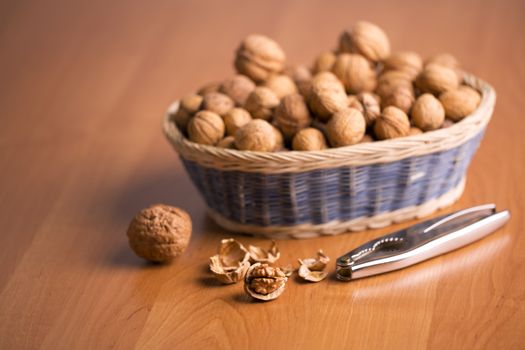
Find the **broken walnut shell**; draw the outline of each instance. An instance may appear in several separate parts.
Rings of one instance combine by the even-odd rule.
[[[299,276],[308,281],[313,282],[318,282],[322,280],[327,277],[326,267],[330,260],[328,256],[326,256],[322,250],[318,250],[316,258],[298,259],[300,266],[298,272]]]
[[[272,241],[270,248],[266,250],[260,247],[252,245],[249,246],[248,249],[249,256],[252,263],[267,263],[272,264],[276,262],[280,258],[280,254],[279,250],[276,245],[275,241]]]
[[[281,295],[284,291],[287,278],[284,272],[279,268],[270,266],[264,263],[255,263],[247,270],[244,280],[244,289],[249,295],[258,300],[267,301],[275,299]]]
[[[243,279],[250,265],[249,260],[249,254],[246,248],[240,243],[232,238],[221,240],[221,243],[218,254],[210,257],[210,269],[215,275],[217,279],[223,283],[228,284],[235,283]]]

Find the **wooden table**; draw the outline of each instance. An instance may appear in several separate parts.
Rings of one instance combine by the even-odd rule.
[[[10,1],[0,2],[0,104],[2,111],[0,134],[0,247],[0,349],[139,348],[143,349],[246,348],[292,348],[517,349],[525,348],[525,198],[525,126],[524,1],[443,1],[339,2],[328,5],[321,1],[218,2],[130,1]],[[204,204],[160,130],[161,117],[168,103],[208,82],[232,75],[232,54],[242,37],[252,32],[262,32],[280,41],[292,62],[310,63],[316,54],[333,47],[342,28],[363,17],[380,24],[389,33],[394,49],[414,49],[426,56],[443,51],[454,52],[466,68],[493,84],[498,92],[497,108],[482,144],[469,170],[466,190],[460,201],[447,211],[489,202],[512,211],[512,220],[495,234],[466,248],[402,271],[344,284],[331,278],[319,284],[303,284],[292,278],[280,299],[269,303],[255,303],[243,294],[241,285],[221,286],[207,272],[207,261],[222,238],[234,236],[246,244],[269,244],[265,240],[227,233],[206,218]],[[139,209],[159,201],[187,209],[194,220],[193,238],[186,254],[171,265],[152,266],[140,260],[129,250],[125,233],[129,221]],[[307,240],[278,241],[284,263],[291,263],[322,248],[334,259],[346,250],[403,225],[386,229]]]

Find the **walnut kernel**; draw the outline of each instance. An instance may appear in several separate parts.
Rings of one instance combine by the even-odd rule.
[[[267,301],[275,299],[281,295],[284,291],[287,278],[284,273],[280,268],[270,266],[264,263],[255,263],[247,271],[244,281],[244,288],[247,293],[254,298],[260,300]]]

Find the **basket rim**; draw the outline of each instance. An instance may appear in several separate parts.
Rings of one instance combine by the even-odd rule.
[[[378,141],[316,151],[297,151],[269,152],[243,151],[199,144],[191,141],[185,137],[171,119],[171,115],[177,112],[179,105],[179,101],[172,102],[165,115],[163,121],[163,132],[172,145],[182,158],[213,168],[263,173],[276,173],[305,171],[339,166],[360,165],[391,162],[414,156],[423,155],[454,148],[469,140],[483,130],[490,120],[496,100],[496,92],[491,85],[475,76],[466,73],[463,82],[481,92],[481,100],[477,109],[471,114],[462,120],[447,128],[426,132],[422,134],[387,140]]]

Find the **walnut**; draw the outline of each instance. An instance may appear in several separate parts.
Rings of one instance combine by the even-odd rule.
[[[235,140],[234,136],[228,136],[224,138],[216,144],[216,147],[230,149],[235,149]]]
[[[209,83],[200,88],[197,92],[197,94],[203,96],[209,93],[214,92],[219,92],[219,91],[221,84],[220,82],[211,82],[213,83]]]
[[[131,248],[139,257],[155,262],[163,262],[171,260],[181,255],[187,247],[191,237],[192,229],[192,224],[191,219],[187,212],[179,208],[161,204],[157,204],[142,210],[134,217],[129,226],[127,234]]]
[[[362,113],[356,109],[352,108],[348,108],[335,113],[326,125],[326,128],[328,139],[332,147],[338,147],[350,145],[358,143],[362,138],[365,133],[366,125],[365,119]]]
[[[248,252],[250,257],[250,261],[253,263],[266,263],[273,264],[279,259],[280,255],[279,249],[277,247],[275,241],[272,241],[270,248],[266,250],[257,246],[250,245],[248,248]]]
[[[313,65],[312,71],[315,74],[325,71],[331,71],[333,67],[336,60],[336,56],[333,52],[329,51],[321,54],[317,58]]]
[[[376,75],[374,70],[366,58],[358,54],[348,54],[346,53],[338,55],[333,67],[332,71],[343,83],[347,92],[352,93],[357,93],[365,91],[372,91],[376,86]]]
[[[285,150],[284,139],[284,137],[281,131],[276,127],[272,125],[273,130],[276,142],[275,143],[274,151],[281,151]]]
[[[254,118],[268,120],[272,118],[273,111],[279,104],[279,99],[273,91],[266,87],[257,87],[249,96],[244,107],[252,116]]]
[[[356,95],[348,95],[348,107],[354,108],[358,110],[362,113],[364,113],[364,108],[363,106]]]
[[[434,130],[440,128],[444,121],[445,117],[445,111],[442,105],[438,99],[431,94],[426,93],[420,96],[419,96],[413,107],[411,115],[413,123],[420,129],[426,131]]]
[[[469,87],[463,86],[456,90],[448,91],[442,94],[439,99],[444,108],[447,119],[448,118],[455,122],[459,121],[474,112],[480,103],[481,97],[477,91]]]
[[[432,64],[436,64],[450,68],[455,69],[459,68],[459,62],[452,54],[446,53],[443,53],[432,56],[425,61],[425,66]]]
[[[240,243],[232,238],[222,240],[219,249],[218,254],[210,257],[210,269],[215,275],[218,280],[225,284],[230,284],[235,283],[243,279],[250,266],[249,258],[249,254],[245,247]]]
[[[305,128],[296,133],[294,137],[292,142],[292,146],[293,150],[300,151],[315,151],[322,150],[327,148],[327,144],[324,136],[322,132],[315,128]]]
[[[227,135],[234,135],[237,130],[252,120],[252,118],[248,111],[242,108],[232,108],[223,118]]]
[[[411,127],[409,131],[409,136],[419,135],[423,133],[424,132],[420,129],[416,127]]]
[[[203,102],[203,97],[197,94],[191,94],[182,98],[180,103],[180,107],[186,110],[189,114],[194,114],[200,110]]]
[[[175,113],[170,114],[170,119],[177,125],[180,130],[184,132],[187,130],[187,126],[189,122],[192,117],[192,114],[191,114],[179,105],[179,107]]]
[[[332,114],[340,110],[347,108],[348,102],[348,98],[341,82],[337,78],[336,76],[329,72],[323,72],[313,77],[311,92],[309,99],[309,104],[311,109],[321,121],[325,121],[329,119]]]
[[[221,92],[229,96],[234,102],[238,106],[243,106],[245,103],[248,97],[255,88],[256,86],[254,82],[247,77],[239,74],[223,82],[220,87],[220,92]]]
[[[277,142],[278,142],[275,131],[273,126],[266,121],[261,119],[254,119],[235,132],[235,144],[237,149],[241,150],[271,152],[277,148]]]
[[[371,135],[367,134],[365,134],[361,140],[360,139],[359,143],[368,143],[373,142],[375,141],[373,137]]]
[[[267,301],[275,299],[281,295],[284,291],[287,280],[287,278],[282,270],[277,267],[272,267],[264,263],[255,263],[247,271],[244,281],[244,288],[247,293],[254,298],[260,300]]]
[[[423,63],[422,59],[420,55],[414,52],[410,51],[403,51],[394,53],[387,58],[383,63],[383,67],[384,71],[401,71],[406,73],[412,81],[420,73],[423,68]]]
[[[309,96],[311,89],[311,85],[312,75],[310,71],[306,66],[302,65],[298,65],[290,69],[289,74],[292,78],[297,86],[299,93],[305,98]]]
[[[324,254],[322,250],[317,251],[317,258],[298,259],[300,264],[300,267],[298,271],[299,276],[308,281],[313,282],[318,282],[326,278],[328,274],[326,271],[326,267],[330,260],[329,257]]]
[[[200,111],[189,121],[188,130],[189,139],[194,142],[206,145],[214,145],[224,137],[225,127],[223,120],[218,114],[208,111]]]
[[[210,111],[216,113],[221,116],[223,116],[230,110],[234,107],[234,103],[232,99],[223,93],[215,92],[205,94],[203,100],[202,105],[202,109]]]
[[[264,81],[273,74],[277,74],[283,71],[285,64],[286,57],[280,46],[273,40],[265,36],[256,34],[252,34],[245,38],[236,52],[235,67],[238,72],[247,76],[256,82],[260,82]]]
[[[415,99],[412,88],[410,88],[401,85],[394,88],[391,93],[385,96],[381,100],[382,109],[389,106],[395,106],[402,110],[408,114],[411,109]]]
[[[423,92],[427,92],[435,94],[440,94],[446,91],[458,89],[459,81],[456,72],[450,68],[434,64],[426,66],[424,70],[417,76],[415,83],[418,88]]]
[[[311,124],[312,119],[309,110],[305,101],[301,95],[296,93],[284,97],[275,111],[274,122],[276,124],[286,137],[291,137],[300,130]]]
[[[272,90],[276,95],[280,99],[288,95],[298,93],[297,87],[294,82],[289,76],[285,75],[272,75],[265,81],[264,86]]]
[[[374,125],[374,132],[377,138],[381,140],[407,136],[410,130],[410,124],[408,116],[404,112],[398,108],[393,106],[389,106],[384,109],[381,114],[377,119]]]
[[[389,40],[384,31],[376,25],[365,21],[356,22],[353,27],[343,33],[340,38],[339,46],[340,52],[347,52],[358,53],[364,56],[368,59],[374,62],[382,61],[390,55],[390,45]]]
[[[412,78],[406,72],[402,71],[395,70],[391,70],[382,73],[379,77],[376,92],[381,98],[391,95],[395,89],[401,86],[405,87],[409,89],[413,92]]]
[[[366,124],[367,126],[371,126],[375,121],[381,112],[380,103],[381,100],[379,96],[375,94],[367,92],[364,92],[357,95],[357,99],[362,107],[362,111],[360,110],[365,118]]]

